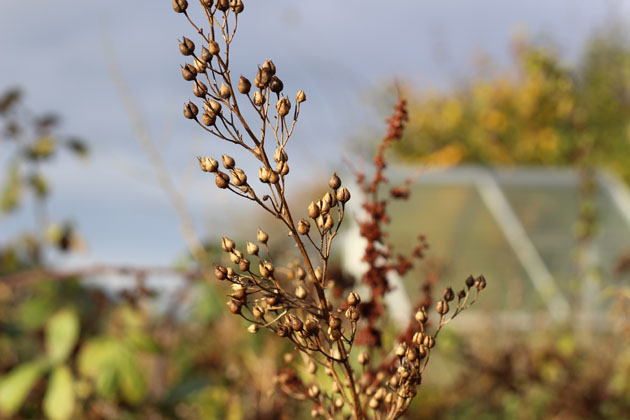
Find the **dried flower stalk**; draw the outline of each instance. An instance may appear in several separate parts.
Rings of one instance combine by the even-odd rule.
[[[183,37],[178,48],[191,61],[181,67],[182,77],[193,83],[193,93],[202,103],[187,102],[183,115],[214,136],[247,150],[259,162],[258,182],[238,166],[234,158],[225,154],[219,159],[199,157],[201,170],[214,175],[216,186],[256,203],[284,225],[299,251],[299,260],[286,266],[276,267],[269,256],[268,234],[259,229],[255,241],[238,244],[228,237],[222,238],[222,247],[234,266],[215,266],[216,278],[232,283],[232,292],[227,303],[229,310],[251,323],[248,330],[255,333],[264,328],[291,342],[303,357],[306,375],[298,375],[291,362],[278,373],[277,383],[282,390],[297,399],[312,402],[312,417],[367,419],[397,419],[405,412],[414,395],[441,327],[474,302],[486,283],[482,277],[472,282],[458,299],[455,309],[448,318],[448,303],[454,299],[452,292],[437,304],[440,318],[436,331],[431,335],[425,329],[428,317],[424,306],[415,316],[418,330],[411,343],[400,343],[391,361],[372,368],[370,355],[364,351],[353,353],[363,306],[359,295],[352,290],[343,302],[337,302],[325,291],[330,287],[329,262],[332,246],[345,216],[345,206],[352,196],[337,174],[333,174],[328,183],[330,190],[320,198],[312,201],[304,210],[304,217],[297,218],[288,206],[285,178],[289,172],[287,145],[294,131],[306,94],[300,89],[292,102],[284,93],[284,85],[273,62],[269,59],[255,69],[253,83],[245,76],[233,81],[230,65],[230,49],[244,5],[241,0],[199,0],[208,24],[207,32],[190,18],[187,0],[173,0],[173,10],[185,16],[201,38],[203,45],[199,50],[191,39]],[[401,136],[404,119],[404,103],[400,103],[391,122],[386,143]],[[372,300],[377,299],[388,290],[385,277],[387,272],[375,266],[375,271],[368,276],[384,283],[379,296],[372,289]],[[241,106],[253,107],[256,123],[247,120],[241,110]],[[316,374],[318,367],[323,368],[330,380],[321,381]],[[383,177],[384,164],[377,167],[377,177]],[[357,362],[354,369],[350,356],[356,353]],[[380,238],[371,241],[374,248]]]

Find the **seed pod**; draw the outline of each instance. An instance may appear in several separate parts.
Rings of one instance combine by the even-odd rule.
[[[417,354],[414,348],[408,348],[405,354],[406,359],[412,362],[416,360],[417,358]]]
[[[259,269],[260,275],[264,278],[270,278],[271,276],[271,272],[266,268],[264,264],[259,264]]]
[[[466,293],[463,289],[459,291],[457,295],[458,299],[459,300],[464,299],[466,295]]]
[[[345,187],[341,187],[343,188],[337,190],[336,197],[338,201],[344,204],[348,201],[351,197],[349,190]]]
[[[412,340],[414,344],[415,344],[418,346],[422,345],[423,340],[424,338],[424,334],[421,332],[417,332],[415,333],[414,334]]]
[[[287,162],[279,162],[276,167],[276,172],[279,174],[283,176],[287,175],[289,172],[289,166]]]
[[[251,87],[251,83],[248,79],[243,76],[240,76],[238,87],[239,92],[242,94],[248,94],[250,91]]]
[[[206,62],[198,58],[195,58],[193,62],[193,65],[198,74],[202,74],[205,73],[207,65]]]
[[[320,209],[322,215],[328,214],[328,213],[330,210],[330,205],[328,202],[321,200],[318,203],[318,205]]]
[[[475,282],[475,279],[471,276],[473,275],[470,275],[466,278],[465,283],[468,288],[469,288],[473,286]]]
[[[230,312],[234,314],[240,314],[241,310],[242,304],[240,301],[234,300],[230,300],[230,301],[228,304]]]
[[[258,255],[259,251],[259,247],[255,244],[251,242],[248,241],[246,244],[247,253],[250,255]]]
[[[298,226],[297,229],[298,233],[302,235],[306,235],[309,233],[310,229],[310,224],[307,220],[303,219],[302,219],[298,222]]]
[[[215,272],[214,270],[215,275],[218,280],[225,280],[227,277],[227,270],[225,267],[221,266],[215,266]]]
[[[218,171],[216,175],[216,177],[215,182],[218,188],[224,189],[228,187],[229,185],[229,176],[225,173]]]
[[[449,308],[448,304],[445,300],[441,300],[437,302],[436,306],[436,310],[440,315],[444,315],[449,312]]]
[[[334,222],[332,217],[330,214],[326,214],[325,216],[324,214],[324,220],[323,231],[326,232],[330,231],[334,225]]]
[[[198,158],[201,169],[205,172],[216,172],[218,167],[218,163],[215,159],[207,157],[200,157]]]
[[[322,271],[321,267],[317,267],[314,269],[314,273],[317,281],[321,282],[323,274]]]
[[[185,118],[190,119],[195,119],[198,114],[199,110],[197,106],[192,102],[190,102],[184,105],[184,114]]]
[[[330,315],[328,320],[328,324],[331,328],[336,329],[340,327],[341,325],[341,319],[334,315]]]
[[[184,65],[186,66],[181,67],[182,75],[185,80],[190,81],[194,80],[196,77],[197,73],[195,69],[192,65],[188,64]]]
[[[217,55],[218,55],[220,51],[220,47],[218,43],[216,41],[212,40],[210,40],[208,44],[208,50],[212,56]]]
[[[296,274],[298,279],[303,280],[306,276],[306,272],[302,267],[298,266],[296,270]]]
[[[314,399],[318,397],[320,393],[319,387],[316,386],[318,385],[312,385],[308,390],[309,397],[313,398]]]
[[[234,292],[229,296],[236,300],[241,301],[246,297],[246,291],[244,287],[240,285],[233,285]]]
[[[281,97],[276,104],[276,110],[279,116],[282,117],[286,116],[289,112],[291,107],[290,101],[285,97]]]
[[[195,45],[194,45],[193,41],[183,36],[183,40],[179,43],[179,48],[182,55],[187,56],[194,54]]]
[[[407,348],[405,344],[403,343],[402,343],[398,345],[395,352],[398,357],[402,357],[405,355]]]
[[[172,6],[175,12],[178,13],[184,13],[186,10],[188,6],[187,0],[172,0]]]
[[[330,191],[323,195],[322,202],[325,202],[328,207],[330,208],[334,207],[334,201],[333,197],[330,193]]]
[[[271,170],[269,172],[269,181],[271,184],[275,184],[279,182],[279,175],[275,171]]]
[[[244,5],[242,1],[243,0],[232,0],[230,4],[230,7],[232,11],[236,14],[237,14],[241,13],[244,9]]]
[[[428,318],[426,311],[424,307],[421,308],[421,309],[416,312],[415,317],[416,321],[421,324],[423,324],[427,322]]]
[[[307,296],[307,292],[305,288],[301,285],[300,285],[296,288],[295,293],[295,294],[298,299],[303,299]]]
[[[266,301],[268,305],[272,306],[276,304],[278,301],[278,296],[277,294],[273,294],[265,297],[265,301]]]
[[[221,113],[222,105],[218,102],[214,100],[211,100],[205,104],[206,108],[206,111],[210,111],[211,112],[215,115],[219,115]]]
[[[423,345],[419,345],[418,348],[418,355],[420,359],[425,358],[428,353],[427,347],[426,347]]]
[[[435,346],[435,341],[434,337],[428,335],[424,337],[423,344],[426,347],[430,349],[431,348]]]
[[[237,168],[232,171],[232,180],[235,186],[242,186],[247,184],[247,176],[243,170],[238,168]]]
[[[208,126],[212,126],[214,125],[216,121],[216,115],[208,112],[205,112],[202,118],[204,125]]]
[[[235,248],[235,244],[234,241],[227,237],[222,237],[221,243],[222,247],[222,249],[226,252],[230,252]]]
[[[351,306],[354,306],[358,305],[361,301],[359,294],[355,291],[352,291],[348,296],[346,300],[347,304]]]
[[[283,150],[285,149],[280,147],[275,150],[274,155],[274,161],[277,163],[285,162],[288,160],[288,156],[285,150]]]
[[[453,300],[454,298],[454,292],[452,288],[450,287],[448,287],[445,291],[443,297],[445,301],[449,302]]]
[[[271,80],[272,75],[267,71],[260,68],[259,68],[256,75],[254,80],[254,84],[257,88],[261,89],[265,89],[269,84]]]
[[[379,408],[380,403],[377,399],[373,398],[371,398],[369,402],[369,406],[370,408],[375,410]]]
[[[217,0],[217,9],[224,12],[228,10],[230,5],[229,2],[230,4],[229,0]]]
[[[330,341],[336,341],[340,339],[341,337],[341,333],[340,329],[334,329],[329,327],[328,330],[328,337]]]
[[[254,97],[253,101],[256,106],[261,106],[264,104],[265,100],[265,99],[261,92],[257,91],[254,93]]]
[[[269,183],[270,173],[269,169],[264,167],[260,167],[262,168],[259,168],[259,178],[261,182],[265,183]]]
[[[213,55],[212,55],[208,49],[204,46],[205,47],[202,47],[201,55],[201,59],[207,63],[210,63],[212,60]]]
[[[320,214],[320,210],[316,203],[312,202],[311,202],[308,207],[308,216],[312,219],[316,219]]]
[[[227,155],[223,154],[222,157],[222,163],[225,169],[233,169],[235,165],[235,162],[233,158]]]
[[[484,276],[482,275],[480,275],[475,281],[474,285],[479,291],[483,290],[486,286],[486,280]]]
[[[314,335],[318,333],[319,329],[319,325],[314,319],[310,318],[308,318],[305,323],[304,326],[305,331],[310,335]]]
[[[336,172],[331,176],[331,177],[329,181],[329,185],[331,189],[337,190],[341,185],[341,181]]]
[[[258,242],[263,243],[261,244],[266,244],[268,240],[268,234],[263,231],[260,229],[258,229],[257,234],[257,238]]]
[[[229,99],[231,95],[231,92],[229,87],[222,83],[222,84],[219,90],[219,95],[224,99]]]
[[[250,262],[247,259],[241,258],[238,264],[239,264],[239,269],[244,272],[250,271],[249,270],[250,266]]]
[[[271,91],[275,93],[279,93],[283,90],[284,86],[282,81],[276,76],[274,75],[271,80],[270,84],[269,85]]]
[[[358,363],[362,365],[369,363],[369,354],[364,350],[360,352],[357,358]]]
[[[355,306],[349,306],[345,313],[346,318],[351,321],[354,322],[358,321],[360,317],[360,315],[358,311]]]
[[[274,265],[270,262],[265,260],[263,263],[264,268],[271,274],[273,274],[275,269]]]
[[[264,309],[257,305],[252,309],[252,312],[253,316],[257,319],[262,319],[264,315]]]
[[[296,95],[296,101],[297,103],[301,103],[305,101],[306,101],[306,96],[304,91],[302,90],[300,90]]]
[[[284,325],[279,325],[276,331],[276,334],[281,337],[285,337],[289,335],[290,333],[289,328]]]
[[[335,400],[334,404],[337,409],[339,409],[343,407],[344,403],[343,399],[341,397],[337,397]]]
[[[267,60],[263,63],[262,68],[262,70],[269,73],[270,75],[271,76],[272,76],[276,74],[276,67],[272,60]]]
[[[253,334],[254,334],[258,332],[259,328],[256,324],[252,324],[248,327],[247,331]]]
[[[294,315],[292,314],[290,315],[289,316],[289,323],[292,329],[296,332],[302,330],[303,326],[303,324],[301,320]]]
[[[193,89],[193,93],[196,97],[203,98],[207,95],[208,90],[206,85],[202,82],[195,80],[195,83]]]
[[[214,1],[212,0],[201,0],[201,4],[206,8],[209,8],[213,6]]]
[[[390,379],[389,381],[389,385],[393,388],[395,388],[398,386],[399,382],[399,378],[397,375],[393,375]]]

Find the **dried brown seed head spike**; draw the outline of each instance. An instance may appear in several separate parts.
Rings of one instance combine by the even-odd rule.
[[[272,60],[267,60],[263,63],[262,68],[263,71],[269,73],[271,77],[272,76],[276,74],[276,67]]]
[[[235,244],[234,241],[227,237],[222,237],[221,243],[222,247],[222,249],[226,252],[230,252],[235,248]]]
[[[196,70],[192,65],[188,64],[185,64],[187,65],[181,67],[182,75],[185,80],[190,81],[194,80],[195,79],[197,74]]]
[[[269,71],[259,68],[256,75],[254,80],[254,84],[257,88],[261,89],[265,89],[269,84],[271,80],[272,74],[269,73]]]
[[[238,264],[239,264],[239,269],[244,272],[245,272],[249,271],[250,265],[250,264],[249,260],[242,258],[241,258]]]
[[[205,172],[216,172],[218,168],[218,162],[214,159],[207,157],[199,157],[198,159],[201,170]]]
[[[355,291],[352,291],[348,296],[346,300],[347,304],[351,306],[354,306],[358,305],[361,301],[359,294]]]
[[[172,0],[172,4],[173,10],[177,13],[185,13],[186,10],[188,6],[187,0]]]
[[[210,100],[210,101],[206,103],[206,110],[210,110],[215,115],[219,115],[221,111],[222,107],[222,105],[218,102],[214,100]]]
[[[274,161],[277,163],[285,162],[288,161],[288,156],[285,150],[283,150],[285,149],[280,147],[275,150],[274,155]]]
[[[302,90],[300,90],[296,95],[296,103],[298,103],[298,104],[306,101],[306,95],[304,91]]]
[[[193,93],[196,97],[203,98],[207,95],[208,91],[207,87],[203,82],[196,80],[193,89]]]
[[[255,244],[251,242],[248,241],[246,244],[247,253],[250,255],[258,255],[259,251],[259,247]]]
[[[217,4],[217,9],[223,12],[227,11],[229,9],[230,5],[230,1],[228,0],[217,0],[216,6]]]
[[[224,189],[228,187],[230,178],[227,174],[220,171],[216,172],[216,177],[215,182],[218,188]]]
[[[228,304],[230,312],[234,314],[240,314],[241,312],[242,303],[240,301],[234,300],[230,300],[230,301]]]
[[[436,311],[441,315],[445,315],[449,310],[449,306],[446,300],[441,300],[437,302],[436,307]]]
[[[232,171],[232,182],[237,186],[243,186],[247,184],[247,176],[243,170],[241,169],[237,168]]]
[[[205,47],[202,47],[201,55],[201,59],[207,63],[210,63],[212,60],[213,55],[212,55],[208,49],[204,46]]]
[[[302,235],[306,235],[309,233],[310,229],[310,224],[307,220],[303,219],[302,219],[298,222],[298,226],[297,229],[298,233]]]
[[[225,280],[227,277],[227,271],[226,267],[220,266],[216,266],[214,271],[215,275],[218,280]]]
[[[308,216],[312,219],[316,219],[320,214],[320,209],[315,202],[311,202],[308,207]]]
[[[423,342],[423,346],[429,348],[429,349],[434,347],[435,345],[435,339],[433,336],[427,335],[426,337],[425,335]]]
[[[179,43],[179,47],[181,54],[185,56],[189,56],[193,54],[194,52],[195,46],[192,40],[189,39],[183,36],[183,40]]]
[[[216,41],[212,40],[210,40],[208,44],[208,50],[211,55],[218,55],[220,51],[220,47],[218,43]]]
[[[338,317],[334,315],[330,315],[328,320],[328,324],[330,328],[337,329],[341,326],[341,319]]]
[[[254,93],[254,97],[253,101],[256,106],[261,106],[263,105],[265,101],[265,97],[264,96],[261,92],[257,91]]]
[[[291,108],[291,104],[287,97],[281,97],[276,104],[276,110],[279,116],[282,117],[286,116],[289,112]]]
[[[486,287],[486,280],[484,276],[482,275],[481,275],[475,280],[474,284],[477,289],[477,290],[481,291],[482,290]]]
[[[453,289],[450,287],[448,287],[445,291],[443,297],[445,301],[449,302],[453,300],[455,296],[454,293]]]
[[[332,217],[330,214],[326,214],[324,217],[324,223],[323,228],[324,232],[328,232],[329,231],[333,228],[334,224],[334,222]]]
[[[223,83],[222,84],[219,90],[219,95],[224,99],[229,99],[231,96],[231,92],[230,88]]]
[[[329,181],[329,185],[331,189],[337,190],[341,185],[341,180],[337,174],[336,171],[331,177]]]
[[[270,176],[270,172],[268,168],[264,167],[260,167],[259,170],[259,178],[261,182],[265,183],[269,183]]]
[[[427,322],[428,318],[428,316],[424,307],[421,308],[416,312],[415,317],[416,321],[421,324],[425,324]]]
[[[212,113],[206,112],[205,111],[202,118],[204,125],[208,126],[212,126],[215,124],[216,120],[216,115]]]
[[[198,58],[195,58],[193,64],[194,67],[198,74],[202,74],[205,73],[207,64],[206,62]]]
[[[345,187],[341,187],[343,188],[338,189],[336,195],[337,200],[342,203],[345,204],[351,197],[349,190]]]
[[[302,330],[303,326],[303,324],[301,320],[294,315],[292,314],[290,315],[289,316],[289,324],[293,330],[297,332]]]
[[[278,173],[272,170],[270,170],[269,173],[269,181],[271,184],[275,184],[279,182],[279,177]]]
[[[227,155],[223,154],[222,157],[222,163],[225,169],[233,169],[235,165],[235,160],[231,157]]]
[[[236,14],[242,13],[244,9],[244,5],[242,1],[243,0],[232,0],[230,3],[230,7],[232,11]]]
[[[269,86],[271,91],[278,94],[283,90],[284,86],[282,81],[275,75],[272,78]]]
[[[268,238],[269,238],[267,233],[266,233],[260,229],[258,229],[257,234],[257,239],[260,243],[265,244],[267,244]]]
[[[250,91],[251,87],[251,83],[248,79],[241,75],[239,80],[238,89],[241,94],[248,94]]]
[[[192,102],[188,102],[188,103],[184,105],[184,114],[185,118],[190,119],[195,119],[198,114],[199,110],[197,106]]]

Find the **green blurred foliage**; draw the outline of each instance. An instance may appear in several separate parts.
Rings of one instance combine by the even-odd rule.
[[[610,168],[630,182],[630,41],[628,30],[611,24],[611,29],[598,33],[591,39],[582,55],[580,63],[572,68],[563,63],[549,46],[538,46],[521,39],[513,44],[516,69],[497,75],[481,76],[454,90],[444,93],[420,93],[412,91],[405,94],[409,101],[409,123],[403,141],[397,143],[397,150],[401,158],[441,165],[464,163],[477,163],[491,165],[529,164],[534,165],[574,165],[588,152],[592,163]]]

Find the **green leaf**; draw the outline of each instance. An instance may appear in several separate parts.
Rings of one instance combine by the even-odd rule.
[[[46,330],[46,346],[47,354],[54,363],[58,363],[62,362],[67,358],[74,347],[79,336],[79,330],[80,326],[78,316],[74,310],[70,309],[62,309],[54,314],[48,322]]]
[[[44,412],[48,419],[53,420],[65,420],[71,418],[74,408],[75,403],[74,382],[70,369],[64,365],[60,365],[52,372],[44,399],[43,404]]]
[[[42,375],[47,367],[47,363],[41,359],[37,361],[27,362],[15,368],[0,379],[0,416],[4,415],[11,416],[19,410],[28,394],[34,385]]]

